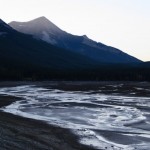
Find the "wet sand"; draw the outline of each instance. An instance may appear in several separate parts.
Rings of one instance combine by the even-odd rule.
[[[0,150],[93,150],[95,149],[78,143],[78,138],[68,130],[62,128],[49,125],[41,121],[34,120],[21,117],[6,113],[0,111]],[[7,96],[0,96],[0,107],[2,107],[11,103],[19,99],[15,97]]]

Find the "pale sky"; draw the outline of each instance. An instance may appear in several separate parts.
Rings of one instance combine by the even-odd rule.
[[[70,33],[77,35],[82,35],[86,34],[90,38],[97,41],[120,49],[125,52],[145,61],[150,61],[150,0],[0,0],[0,18],[6,22],[15,21],[28,21],[41,16],[45,16],[46,17],[55,24],[62,29]]]

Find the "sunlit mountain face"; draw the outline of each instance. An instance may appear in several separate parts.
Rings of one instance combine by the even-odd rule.
[[[11,26],[11,27],[20,32],[33,35],[34,38],[39,39],[56,46],[67,49],[71,51],[76,52],[96,61],[106,63],[134,63],[141,62],[140,60],[125,53],[118,49],[114,48],[110,46],[107,46],[101,43],[98,43],[88,38],[86,35],[80,36],[73,35],[62,30],[46,18],[45,17],[41,17],[28,22],[16,22],[14,21],[8,24]]]
[[[19,32],[15,30],[11,27],[1,20],[0,21],[0,55],[4,57],[0,59],[2,60],[9,61],[14,60],[17,62],[21,61],[22,63],[27,64],[25,63],[31,64],[38,67],[42,67],[54,69],[56,68],[59,69],[70,68],[83,67],[87,65],[93,65],[94,63],[92,60],[88,59],[84,56],[78,54],[61,48],[56,47],[49,43],[47,43],[41,40],[33,38],[31,35],[27,35]]]

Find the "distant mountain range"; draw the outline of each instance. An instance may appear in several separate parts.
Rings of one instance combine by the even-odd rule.
[[[102,63],[129,63],[142,62],[136,58],[129,55],[115,48],[108,46],[105,45],[101,43],[98,43],[90,39],[85,35],[81,36],[76,36],[68,33],[62,30],[46,18],[45,17],[41,17],[28,22],[18,22],[14,21],[8,24],[17,31],[27,34],[30,34],[37,39],[40,39],[46,42],[59,47],[62,48],[78,53],[87,57],[95,61]]]
[[[40,79],[59,79],[64,80],[68,79],[72,80],[139,80],[149,80],[150,72],[150,63],[148,62],[143,63],[142,61],[123,52],[117,49],[94,41],[90,39],[86,36],[78,36],[72,35],[62,30],[51,22],[45,17],[41,17],[34,20],[27,22],[11,22],[10,24],[6,24],[3,20],[0,20],[0,80],[18,80],[22,79],[23,80],[28,78],[37,80]],[[142,70],[143,74],[140,74]]]

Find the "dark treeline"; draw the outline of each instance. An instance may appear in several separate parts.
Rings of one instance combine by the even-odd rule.
[[[141,67],[132,66],[128,67],[127,65],[113,66],[114,65],[100,67],[95,69],[82,69],[64,70],[58,69],[60,70],[55,69],[51,69],[33,66],[29,64],[25,66],[17,66],[9,65],[9,64],[4,66],[0,64],[0,80],[28,80],[32,81],[47,80],[70,80],[75,81],[79,80],[92,81],[107,81],[105,80],[112,81],[150,81],[150,68],[141,66]]]

